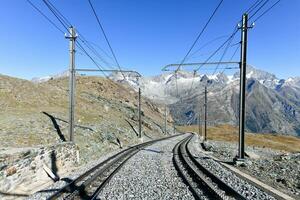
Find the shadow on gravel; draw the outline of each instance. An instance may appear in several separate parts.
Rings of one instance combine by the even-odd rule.
[[[235,162],[233,161],[219,161],[219,162],[231,165],[235,165]]]
[[[158,153],[164,153],[164,151],[160,151],[151,149],[143,149],[141,150],[148,151]]]
[[[4,192],[0,191],[0,195],[7,196],[23,197],[27,197],[30,195],[17,193],[12,193]]]
[[[85,190],[85,186],[84,185],[80,185],[80,186],[75,185],[75,181],[73,179],[67,178],[62,178],[61,180],[65,182],[67,183],[65,184],[71,184],[68,187],[55,189],[41,190],[37,192],[39,193],[56,192],[63,190],[60,192],[65,193],[71,193],[75,191],[78,191],[79,193],[78,192],[80,199],[86,200],[84,199],[91,199],[91,196],[88,195]]]
[[[204,143],[202,141],[200,144],[202,149],[206,151],[207,151],[207,149]]]
[[[41,190],[36,193],[42,193],[55,192],[59,190],[60,189],[44,189],[46,190]]]

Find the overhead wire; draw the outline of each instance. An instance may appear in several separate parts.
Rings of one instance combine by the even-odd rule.
[[[209,18],[205,25],[204,26],[201,31],[198,35],[190,48],[181,62],[181,64],[183,64],[190,53],[198,41],[201,36],[204,32],[212,19],[221,5],[223,1],[224,0],[221,0],[217,6],[214,10],[212,14]],[[180,69],[181,65],[179,65],[177,69],[177,70]]]
[[[69,31],[68,27],[72,26],[70,25],[72,24],[67,23],[69,22],[64,21],[60,15],[56,10],[57,9],[52,8],[55,7],[51,4],[50,4],[48,0],[43,0],[44,3],[56,18],[60,23],[67,31],[70,35],[71,33]]]
[[[268,13],[271,9],[277,5],[281,0],[276,1],[272,6],[271,6],[260,15],[256,18],[252,21],[254,22],[258,21],[261,17]]]
[[[228,50],[229,49],[234,38],[234,35],[228,42],[225,48],[224,47],[224,51],[220,58],[218,63],[216,67],[215,68],[214,72],[211,74],[214,75],[216,73],[219,67],[219,66]],[[235,29],[234,30],[235,32]]]
[[[69,32],[68,26],[71,27],[72,27],[72,25],[56,7],[48,0],[43,0],[44,3],[52,13],[66,30],[67,31]],[[96,66],[103,74],[107,79],[108,77],[103,70],[103,67],[98,63],[94,60],[94,59],[86,50],[80,43],[77,39],[76,42],[76,43],[78,46],[84,53]]]
[[[253,21],[256,22],[258,20],[268,12],[276,5],[281,1],[279,0],[276,2],[270,7],[266,10]],[[228,39],[228,44],[223,53],[219,61],[219,62],[220,63],[224,57],[227,51],[230,46],[230,45],[233,40],[233,38],[236,33],[236,31],[235,30],[233,36],[229,41]],[[263,2],[263,0],[259,1],[259,0],[255,2],[255,3],[246,11],[250,13]],[[255,14],[251,15],[249,19],[253,18],[266,4],[269,1],[267,0],[253,13]],[[230,59],[230,61],[231,61],[240,47],[241,46],[237,46],[237,47],[234,52]],[[215,74],[215,73],[218,68],[219,64],[218,64],[216,68],[215,69],[213,74]],[[220,73],[224,73],[224,72],[226,68],[226,66],[223,71]],[[223,46],[224,42],[223,44],[220,46]],[[195,72],[196,72],[195,70],[194,74],[195,76]],[[198,67],[197,71],[199,69]],[[193,82],[192,83],[193,85]],[[192,86],[191,87],[192,89]]]
[[[237,52],[240,47],[241,46],[237,46],[234,52],[229,60],[230,61],[232,61],[233,58]],[[220,73],[223,74],[226,69],[225,69]],[[234,69],[239,69],[239,67],[235,67],[237,68],[231,68]],[[226,68],[229,66],[227,65],[225,68]]]
[[[88,52],[84,49],[80,43],[76,41],[76,42],[78,46],[85,54],[85,55],[89,57],[96,66],[103,74],[106,78],[109,78],[103,70],[101,65],[100,67],[100,64],[96,62]]]
[[[113,58],[102,48],[94,42],[87,40],[85,40],[93,46],[97,48],[105,54],[105,56],[107,56],[112,62],[113,60]]]
[[[194,55],[207,46],[214,42],[218,40],[229,36],[230,35],[221,35],[223,36],[219,36],[211,40],[203,45],[192,53],[191,54],[186,60],[186,61],[192,58],[193,54]]]
[[[257,0],[256,2],[245,11],[245,13],[248,13],[249,14],[259,6],[264,0]]]
[[[223,47],[227,42],[227,46],[226,46],[222,55],[213,73],[213,75],[214,75],[219,67],[219,65],[223,59],[229,48],[234,38],[234,37],[238,30],[236,26],[235,27],[233,32],[230,36],[220,47],[209,56],[207,60],[205,60],[204,64],[201,65],[195,70],[194,71],[193,77],[191,85],[189,92],[189,94],[191,93],[194,83],[194,79],[197,71],[209,61],[219,50],[223,48]],[[245,11],[247,12],[251,12],[263,2],[264,0],[258,0],[255,2]],[[266,2],[253,14],[255,15],[269,0],[266,0]]]
[[[70,21],[48,0],[43,0],[43,1],[46,5],[52,12],[57,18],[60,22],[64,26],[67,31],[69,31],[68,27],[72,26]],[[100,60],[109,67],[110,63],[109,63],[103,58],[101,56],[87,41],[81,33],[77,30],[78,36],[79,36],[78,39]]]
[[[63,34],[66,33],[60,28],[48,17],[36,6],[29,0],[25,0],[36,10],[50,23],[59,31]]]
[[[121,72],[121,75],[122,73],[124,80],[125,78],[125,77],[124,73],[123,73],[119,63],[116,56],[114,51],[111,45],[105,32],[103,27],[97,14],[91,1],[92,0],[88,0],[90,6],[92,10],[98,24],[101,30],[103,35],[104,35],[106,41],[112,54],[115,61],[118,67]]]
[[[53,9],[61,18],[63,22],[69,26],[71,25],[71,23],[58,9],[52,4],[50,0],[46,0],[48,3]]]
[[[182,60],[180,64],[176,70],[175,73],[176,75],[177,73],[180,69],[181,65],[185,62],[190,53],[198,41],[199,39],[202,35],[213,18],[219,8],[223,2],[223,0],[221,0],[214,10],[213,12],[204,26],[198,35],[190,48]],[[178,86],[177,75],[175,80],[176,84],[176,91],[177,95],[175,96],[178,96]]]
[[[266,0],[254,13],[250,16],[248,20],[249,20],[255,16],[265,5],[270,1],[268,0]]]
[[[81,35],[77,29],[77,32],[79,36],[78,39],[79,37],[79,39],[91,52],[108,67],[111,69],[113,69],[112,64],[105,60],[97,50],[86,40],[82,34]]]

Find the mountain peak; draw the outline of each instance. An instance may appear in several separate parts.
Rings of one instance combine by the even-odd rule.
[[[69,75],[69,70],[66,70],[62,72],[55,75],[50,75],[42,77],[36,77],[32,78],[32,80],[31,81],[35,83],[40,83],[45,82],[49,80],[60,78],[64,77],[68,77]]]

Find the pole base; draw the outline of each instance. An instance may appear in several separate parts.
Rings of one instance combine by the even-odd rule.
[[[238,166],[242,166],[241,167],[245,166],[246,163],[246,159],[244,158],[240,158],[236,157],[234,158],[233,159],[233,163]]]

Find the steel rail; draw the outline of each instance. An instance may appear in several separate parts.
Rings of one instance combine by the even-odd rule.
[[[121,168],[129,159],[137,153],[140,151],[136,151],[127,158],[115,169],[113,171],[101,184],[96,190],[93,194],[91,198],[91,200],[96,200],[98,196],[101,191],[108,183],[112,178]]]
[[[66,197],[65,196],[64,200],[83,199],[93,199],[97,197],[101,189],[106,185],[113,175],[111,174],[114,174],[125,164],[127,160],[137,153],[139,150],[139,148],[134,148],[127,151],[125,156],[120,156],[114,160],[115,161],[109,163],[102,168],[100,170],[93,174],[85,182],[81,184],[79,188]],[[103,181],[102,181],[99,187],[97,187],[96,192],[91,191],[86,188],[89,188],[95,181],[97,185],[97,179],[101,179],[107,171],[108,171],[114,167],[114,165],[117,165],[117,167],[114,171],[114,172],[109,175],[110,176]]]
[[[130,154],[134,153],[134,154],[141,150],[143,148],[150,145],[160,141],[165,140],[182,135],[183,134],[176,134],[178,135],[173,135],[171,136],[158,139],[149,141],[144,143],[138,144],[123,150],[108,158],[90,169],[84,173],[80,175],[80,176],[64,186],[59,190],[46,199],[48,200],[52,200],[57,199],[63,195],[67,193],[68,194],[70,194],[75,192],[75,194],[80,192],[83,188],[86,188],[88,184],[83,184],[86,182],[85,181],[88,181],[89,184],[93,182],[93,180],[99,176],[107,170],[103,170],[110,168],[108,167],[118,162],[121,159],[125,157],[131,157]],[[78,185],[80,182],[84,181],[82,184]],[[83,179],[88,178],[87,180]]]
[[[197,167],[199,169],[215,183],[217,184],[219,189],[224,190],[227,195],[235,198],[240,200],[241,199],[246,199],[244,200],[248,199],[242,195],[237,191],[211,172],[199,163],[196,159],[191,153],[188,147],[189,141],[190,143],[191,137],[190,139],[185,145],[185,149],[188,156]]]
[[[181,154],[179,152],[179,147],[183,141],[189,139],[189,137],[188,137],[184,139],[183,140],[176,144],[173,150],[173,161],[174,165],[180,176],[183,180],[189,187],[190,190],[195,198],[196,199],[201,199],[202,195],[203,194],[199,194],[195,187],[193,185],[192,181],[188,178],[185,176],[183,167],[180,167],[180,165],[182,165],[179,159],[179,157]]]
[[[203,195],[194,187],[195,183],[201,191],[202,190],[207,197],[215,199],[228,199],[232,198],[237,199],[248,199],[242,195],[237,191],[213,174],[199,163],[196,159],[191,153],[188,148],[188,145],[193,136],[192,134],[178,143],[176,145],[173,150],[173,160],[176,168],[179,174],[186,183],[196,199],[201,199]],[[194,179],[187,178],[184,172],[185,171]]]

